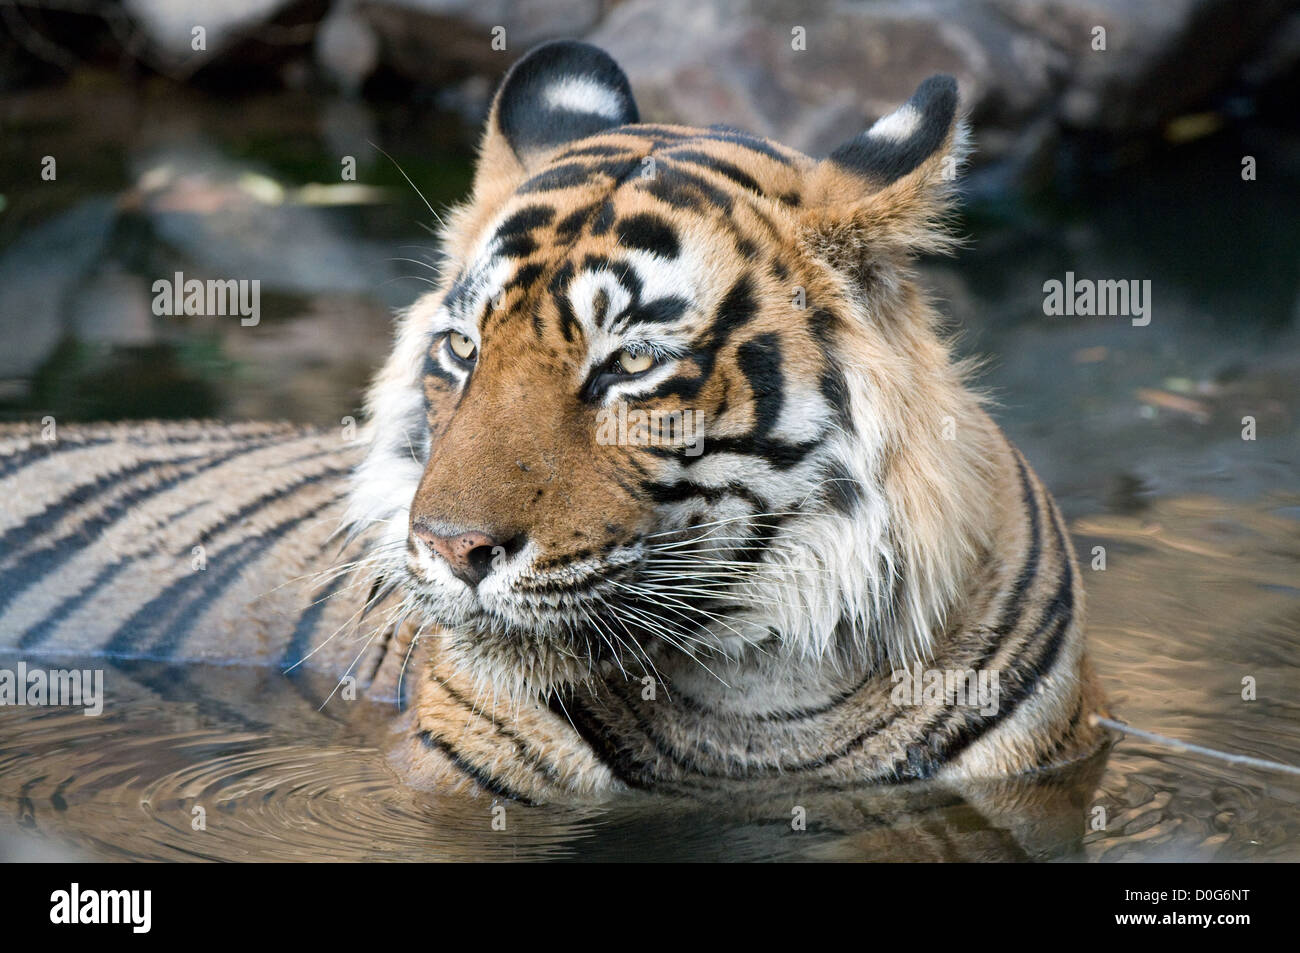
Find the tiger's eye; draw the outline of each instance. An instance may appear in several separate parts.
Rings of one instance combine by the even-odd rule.
[[[477,348],[473,341],[466,335],[453,331],[448,334],[448,342],[454,354],[461,359],[468,361],[474,359]]]
[[[650,352],[633,353],[625,349],[618,354],[618,362],[623,371],[628,374],[639,374],[649,370],[654,363],[654,357]]]

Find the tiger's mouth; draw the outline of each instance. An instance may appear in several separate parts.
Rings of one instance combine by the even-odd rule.
[[[510,557],[475,585],[459,577],[443,562],[412,550],[407,565],[408,600],[427,625],[438,627],[439,636],[458,664],[499,689],[543,695],[556,688],[588,681],[595,675],[612,671],[638,677],[653,673],[662,654],[675,651],[694,656],[724,655],[745,624],[734,616],[753,602],[744,570],[745,549],[729,546],[724,551],[708,536],[677,531],[588,558],[545,569],[537,568],[537,553],[522,552]]]

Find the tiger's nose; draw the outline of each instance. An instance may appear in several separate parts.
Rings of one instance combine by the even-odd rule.
[[[411,528],[411,535],[446,560],[453,574],[472,587],[476,586],[490,574],[498,558],[508,558],[520,549],[517,541],[475,530],[463,530],[447,535],[439,534],[422,522],[414,522]]]

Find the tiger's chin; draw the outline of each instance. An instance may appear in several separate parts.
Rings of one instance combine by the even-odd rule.
[[[589,683],[613,659],[603,646],[589,642],[579,633],[565,634],[549,632],[505,631],[498,627],[476,626],[459,626],[443,629],[440,644],[451,669],[468,680],[483,697],[512,702],[536,702],[569,688]]]
[[[468,591],[446,593],[423,584],[411,587],[410,599],[417,607],[418,627],[432,634],[451,670],[472,683],[477,693],[502,700],[524,701],[546,699],[555,692],[585,684],[612,670],[641,671],[637,663],[654,650],[633,626],[608,618],[604,606],[571,600],[575,607],[567,614],[551,605],[515,600],[499,606]]]

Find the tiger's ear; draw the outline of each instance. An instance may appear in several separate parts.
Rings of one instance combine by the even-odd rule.
[[[957,117],[958,93],[955,78],[937,74],[923,81],[908,102],[835,150],[812,170],[805,194],[806,226],[820,254],[853,271],[869,270],[873,261],[947,249],[953,242],[942,224],[950,205],[954,180],[968,148],[965,125]]]
[[[640,121],[627,76],[609,55],[590,44],[574,41],[554,41],[537,46],[511,67],[495,95],[482,140],[474,187],[475,201],[493,201],[511,192],[549,156],[566,143],[596,134],[603,130]]]

